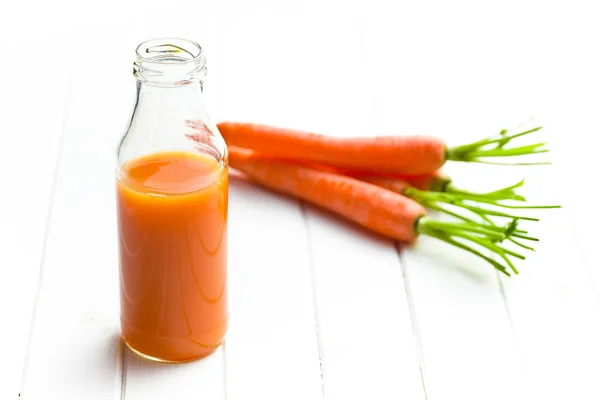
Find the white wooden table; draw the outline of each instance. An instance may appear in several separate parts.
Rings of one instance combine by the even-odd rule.
[[[0,159],[0,303],[2,356],[0,360],[0,399],[129,399],[316,399],[339,400],[362,399],[600,399],[600,264],[595,251],[599,239],[596,189],[600,71],[597,42],[600,32],[591,3],[569,2],[560,7],[542,1],[403,3],[234,2],[214,4],[187,2],[178,5],[147,2],[92,9],[60,2],[15,5],[28,16],[7,17],[0,39],[0,132],[2,152]],[[447,170],[459,186],[498,186],[527,177],[525,193],[532,202],[562,204],[564,209],[539,212],[541,221],[530,228],[541,240],[532,255],[518,264],[521,274],[508,280],[474,257],[427,238],[407,250],[312,207],[234,179],[230,189],[230,328],[225,345],[206,360],[182,365],[159,365],[137,359],[119,340],[118,280],[113,171],[114,150],[132,106],[134,85],[131,69],[135,46],[148,37],[178,35],[201,42],[208,58],[206,92],[211,118],[256,121],[342,135],[426,133],[441,136],[452,145],[486,136],[534,116],[551,148],[552,167],[496,168],[449,164]]]

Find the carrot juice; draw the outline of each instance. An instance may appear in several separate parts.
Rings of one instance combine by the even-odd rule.
[[[121,167],[117,184],[117,198],[120,262],[121,324],[123,337],[130,348],[144,357],[164,362],[182,362],[201,358],[213,352],[223,341],[228,322],[226,273],[227,253],[228,169],[226,164],[207,154],[171,151],[148,155],[128,161]]]

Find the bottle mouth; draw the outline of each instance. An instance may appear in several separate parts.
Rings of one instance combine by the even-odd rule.
[[[206,57],[204,56],[202,47],[198,43],[186,39],[171,37],[157,38],[148,40],[140,44],[136,49],[136,60],[134,63],[134,75],[138,80],[160,84],[166,84],[170,83],[178,85],[188,83],[195,80],[200,80],[206,73]]]
[[[203,54],[201,46],[197,43],[190,40],[179,38],[172,38],[158,38],[148,40],[142,43],[137,47],[136,52],[138,59],[142,60],[146,62],[161,64],[188,63],[199,59]]]

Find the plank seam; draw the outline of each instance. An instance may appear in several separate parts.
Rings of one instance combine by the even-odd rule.
[[[226,346],[226,339],[222,344],[222,361],[223,369],[222,367],[223,387],[223,396],[224,400],[227,400],[228,396],[227,373],[227,367]]]
[[[524,352],[522,351],[522,347],[518,337],[514,321],[512,317],[511,310],[506,292],[503,284],[502,279],[503,274],[499,271],[495,271],[496,276],[502,300],[503,305],[506,313],[513,340],[515,344],[519,357],[519,361],[523,369],[527,372],[527,367],[524,358]]]
[[[125,400],[126,396],[127,371],[128,365],[128,357],[129,349],[122,339],[121,343],[122,351],[120,352],[121,362],[121,370],[122,368],[121,375],[120,396],[120,400]]]
[[[428,400],[427,391],[424,354],[415,306],[413,299],[412,292],[406,267],[406,261],[399,242],[395,240],[394,245],[402,273],[404,286],[410,318],[411,320],[412,329],[418,356],[419,369],[424,397],[425,400]]]
[[[311,283],[311,288],[313,304],[313,309],[315,321],[315,326],[318,351],[321,383],[321,393],[322,399],[325,399],[325,377],[324,356],[322,339],[319,322],[320,320],[317,303],[316,282],[316,277],[313,259],[313,251],[310,238],[310,231],[305,201],[299,201],[302,216],[305,224],[310,271]]]

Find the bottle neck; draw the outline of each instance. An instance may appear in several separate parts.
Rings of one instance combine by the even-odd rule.
[[[189,119],[204,119],[206,115],[205,105],[202,82],[198,81],[192,81],[184,85],[172,86],[158,86],[143,82],[137,82],[137,98],[134,116],[142,116],[147,119],[164,121],[166,123],[174,123]]]
[[[134,109],[125,134],[119,146],[118,155],[119,167],[129,160],[144,155],[164,151],[180,150],[194,152],[200,151],[212,155],[217,160],[223,160],[226,153],[226,146],[216,127],[207,114],[203,92],[203,79],[206,74],[206,60],[202,53],[200,46],[195,43],[181,39],[168,38],[150,40],[140,45],[136,51],[137,57],[134,63],[134,75],[136,79],[136,99]]]
[[[209,121],[205,105],[202,84],[198,79],[182,85],[172,86],[158,86],[145,82],[137,81],[137,97],[129,129],[133,134],[143,136],[148,144],[153,147],[163,148],[185,136],[189,129],[185,122],[190,120]]]
[[[143,109],[148,108],[148,111],[165,113],[164,112],[181,114],[181,112],[188,113],[190,112],[195,113],[204,109],[203,82],[198,80],[193,80],[181,85],[165,86],[158,86],[147,82],[137,81],[137,103],[136,108],[142,106]]]

